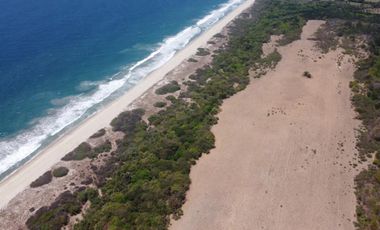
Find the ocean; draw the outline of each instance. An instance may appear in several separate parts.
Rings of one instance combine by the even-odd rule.
[[[0,155],[0,179],[12,172],[61,134],[137,84],[140,80],[172,58],[174,54],[185,47],[189,42],[218,21],[226,14],[245,1],[243,0],[115,0],[110,1],[94,0],[62,0],[58,1],[44,0],[31,1],[23,0],[0,1]]]

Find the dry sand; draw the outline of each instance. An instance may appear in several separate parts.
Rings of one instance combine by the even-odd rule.
[[[245,90],[225,101],[219,116],[219,123],[213,129],[216,139],[216,148],[208,155],[203,156],[192,169],[191,174],[192,183],[183,208],[184,214],[179,221],[173,221],[170,229],[193,230],[209,229],[292,230],[321,230],[354,229],[353,225],[356,201],[353,188],[356,171],[349,163],[354,163],[355,145],[355,129],[359,125],[351,105],[349,83],[353,77],[354,67],[349,56],[342,55],[342,49],[323,54],[314,48],[314,41],[308,39],[323,22],[319,21],[310,21],[305,25],[301,40],[277,49],[282,55],[282,59],[274,70],[269,72],[261,78],[253,80]],[[314,76],[310,79],[301,76],[306,69]]]
[[[165,75],[189,57],[196,53],[198,47],[205,45],[208,40],[221,31],[226,25],[243,11],[252,5],[255,0],[247,0],[244,3],[226,16],[211,28],[196,39],[184,49],[177,53],[170,61],[141,81],[138,85],[121,97],[68,133],[63,136],[53,143],[40,153],[32,160],[23,166],[12,175],[0,182],[0,208],[4,207],[11,199],[26,188],[33,181],[48,170],[62,158],[66,154],[77,146],[98,130],[109,125],[110,121],[120,113],[126,109],[128,105],[143,94],[147,90],[162,79]]]

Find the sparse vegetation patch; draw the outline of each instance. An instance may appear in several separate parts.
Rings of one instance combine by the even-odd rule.
[[[308,71],[304,71],[303,76],[307,78],[312,78],[312,76],[310,72]]]
[[[39,187],[49,183],[52,181],[52,172],[50,171],[45,172],[42,176],[41,176],[30,184],[30,187],[33,188]]]
[[[189,58],[188,61],[189,62],[194,62],[194,63],[199,61],[193,58]]]
[[[91,136],[90,138],[97,138],[101,137],[105,135],[106,131],[105,129],[100,129],[100,130]]]
[[[61,159],[64,161],[76,161],[85,159],[87,157],[92,157],[92,147],[86,142],[81,143],[80,145]]]
[[[206,56],[210,54],[209,50],[205,48],[198,48],[198,50],[196,54],[198,56]]]
[[[165,102],[157,102],[153,105],[158,108],[162,108],[166,106],[168,104]]]
[[[69,169],[65,167],[57,167],[59,168],[54,169],[52,173],[54,177],[63,177],[67,175],[69,171]]]
[[[161,87],[156,90],[156,94],[160,95],[164,95],[169,93],[173,93],[181,89],[177,81],[171,81],[171,82]]]
[[[96,154],[103,153],[111,151],[112,147],[112,143],[108,140],[107,139],[104,143],[94,148],[93,151]]]

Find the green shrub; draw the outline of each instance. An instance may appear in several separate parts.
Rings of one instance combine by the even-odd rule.
[[[358,81],[354,80],[356,81],[350,81],[349,86],[354,93],[359,93],[360,89],[360,87],[358,83]]]
[[[69,169],[65,167],[61,167],[54,169],[52,174],[53,174],[54,177],[63,177],[67,175],[69,171]]]
[[[305,77],[308,78],[312,78],[312,76],[310,72],[306,71],[303,73],[304,78]]]
[[[378,170],[375,174],[375,178],[378,183],[380,183],[380,170]]]
[[[30,187],[34,188],[42,186],[51,182],[52,180],[52,173],[50,170],[46,172],[41,176],[30,184]]]
[[[375,62],[373,66],[369,69],[369,75],[375,79],[379,80],[380,78],[380,58],[378,58]]]
[[[79,145],[79,146],[62,158],[63,161],[77,161],[85,159],[87,157],[91,157],[93,153],[92,151],[92,147],[86,142],[84,142]]]
[[[189,58],[188,61],[189,62],[194,62],[195,63],[199,61],[193,58]]]
[[[203,48],[198,48],[196,55],[199,56],[206,56],[210,54],[210,53],[207,49]]]
[[[105,135],[106,131],[105,129],[101,129],[98,131],[89,138],[97,138],[101,137]]]
[[[153,104],[155,105],[154,106],[158,108],[162,108],[166,106],[168,104],[165,102],[157,102]]]
[[[222,35],[224,34],[218,33],[213,36],[216,38],[226,38],[226,36]]]
[[[108,140],[106,141],[102,144],[97,147],[94,148],[93,152],[96,154],[102,153],[109,152],[112,150],[112,143]]]
[[[155,94],[162,95],[170,93],[173,93],[181,89],[177,81],[171,81],[171,82],[159,88],[155,91],[157,93]]]
[[[269,54],[264,58],[260,59],[256,65],[258,65],[258,67],[261,67],[273,69],[277,64],[277,63],[281,61],[282,57],[280,53],[279,53],[277,49],[276,50]]]
[[[146,112],[142,109],[135,109],[135,110],[123,112],[116,118],[112,120],[111,125],[112,126],[114,131],[121,131],[127,134],[128,135],[132,133],[133,133],[137,126],[140,122],[142,117],[145,113]]]
[[[168,95],[170,96],[166,96],[165,99],[173,103],[177,100],[176,97],[172,96],[174,95]]]
[[[96,200],[98,197],[98,191],[96,189],[92,188],[88,188],[84,190],[77,193],[77,199],[82,203],[86,203],[89,199],[92,203],[97,202]]]

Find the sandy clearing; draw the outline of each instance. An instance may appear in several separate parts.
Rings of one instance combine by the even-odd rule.
[[[149,75],[136,86],[121,97],[113,102],[90,118],[85,121],[74,129],[60,138],[45,149],[32,160],[21,167],[12,175],[0,182],[0,208],[2,208],[15,196],[26,188],[32,182],[58,162],[65,155],[94,133],[100,129],[108,126],[112,119],[126,109],[128,105],[143,94],[147,90],[161,80],[164,76],[189,57],[196,53],[198,47],[206,44],[214,35],[218,33],[231,21],[254,3],[254,0],[247,0],[227,15],[215,25],[193,41],[184,49],[179,52],[167,63]]]
[[[353,223],[356,201],[353,188],[356,171],[349,164],[353,161],[355,150],[355,129],[359,124],[351,107],[349,83],[353,76],[354,66],[339,50],[323,55],[313,47],[314,42],[308,39],[323,22],[319,21],[309,21],[305,27],[301,39],[278,49],[283,58],[275,69],[259,79],[255,79],[245,90],[225,101],[219,116],[219,124],[212,129],[216,137],[216,148],[208,155],[203,156],[192,169],[191,174],[192,183],[184,207],[184,216],[178,221],[173,221],[171,229],[191,230],[202,229],[234,229],[307,230],[354,229]],[[314,76],[311,80],[301,75],[307,70]],[[341,60],[341,67],[336,63]]]

